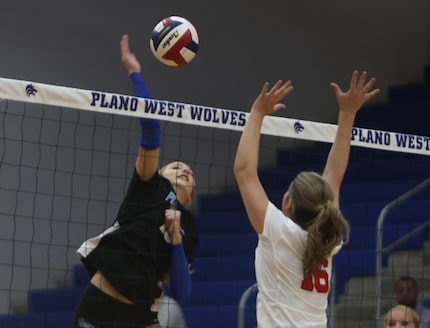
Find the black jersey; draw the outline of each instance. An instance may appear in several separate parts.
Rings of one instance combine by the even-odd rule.
[[[183,245],[188,263],[192,262],[197,247],[198,239],[197,230],[192,213],[176,200],[176,196],[173,187],[169,181],[157,173],[149,181],[142,181],[135,169],[127,194],[120,207],[115,223],[118,227],[102,237],[96,248],[86,256],[81,259],[91,274],[99,270],[120,293],[135,303],[150,302],[160,296],[162,291],[159,282],[163,280],[163,274],[170,272],[171,256],[171,244],[167,233],[164,228],[165,214],[166,209],[173,207],[181,211],[181,229]]]

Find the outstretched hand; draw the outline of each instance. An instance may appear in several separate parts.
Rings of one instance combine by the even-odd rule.
[[[251,113],[257,112],[263,115],[268,115],[286,107],[285,105],[279,102],[294,89],[290,80],[284,83],[280,80],[275,83],[275,84],[269,91],[269,83],[265,81],[261,92],[253,104],[251,109]]]
[[[133,53],[131,53],[129,46],[129,38],[127,34],[123,35],[120,42],[121,58],[122,61],[125,67],[129,74],[136,72],[140,72],[141,71],[141,67],[139,62],[136,57]]]
[[[380,92],[380,89],[371,90],[376,80],[374,77],[370,78],[366,83],[367,72],[363,71],[359,77],[358,71],[354,71],[351,80],[349,89],[344,93],[337,84],[333,82],[329,85],[334,89],[339,106],[340,110],[354,114],[361,108],[363,104],[376,95]]]

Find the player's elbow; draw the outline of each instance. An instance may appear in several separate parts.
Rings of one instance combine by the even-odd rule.
[[[252,170],[248,164],[244,161],[238,161],[236,160],[234,164],[234,174],[236,178],[236,180],[239,180],[246,177],[251,175],[252,174]]]

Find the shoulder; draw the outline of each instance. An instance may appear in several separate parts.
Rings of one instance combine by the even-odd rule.
[[[168,189],[173,191],[173,187],[170,181],[159,174],[158,170],[153,174],[151,178],[147,180],[143,180],[138,174],[136,170],[135,168],[133,174],[130,185],[141,188],[144,188],[144,190],[148,190],[148,189],[152,190],[155,188],[160,189],[161,192],[166,192],[164,191]]]
[[[330,255],[333,256],[337,254],[339,252],[343,245],[343,242],[333,248],[333,250],[332,250]]]
[[[269,200],[268,205],[266,210],[265,219],[265,225],[268,224],[275,225],[281,227],[285,226],[294,230],[296,229],[303,230],[300,226],[295,223],[292,219],[287,216],[277,207],[270,201]]]
[[[305,236],[306,232],[290,218],[284,215],[284,213],[271,202],[269,201],[266,211],[264,222],[264,226],[262,235],[268,235],[274,236],[278,235],[279,237],[292,234],[293,235],[301,236]]]
[[[168,182],[170,182],[169,181],[160,175],[158,170],[153,174],[151,178],[147,180],[143,180],[139,175],[136,168],[134,168],[132,178],[133,181],[139,181],[142,183],[148,183],[156,181],[160,181],[164,180]]]
[[[149,205],[152,203],[155,204],[159,204],[159,202],[174,200],[176,199],[173,187],[170,182],[166,179],[160,176],[158,172],[153,175],[149,180],[142,180],[135,169],[129,185],[125,200],[137,206],[143,202]]]

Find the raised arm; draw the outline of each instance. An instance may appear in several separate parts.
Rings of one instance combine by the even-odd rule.
[[[294,89],[290,81],[285,83],[278,81],[270,90],[267,81],[263,86],[262,90],[252,106],[250,114],[248,118],[240,139],[236,155],[234,166],[234,173],[248,217],[253,227],[258,234],[262,233],[263,229],[265,212],[268,204],[268,197],[259,179],[257,171],[259,155],[260,131],[264,117],[286,107],[279,102]]]
[[[170,278],[169,276],[171,296],[181,304],[185,303],[188,299],[191,293],[191,287],[192,283],[187,260],[182,242],[181,223],[180,224],[181,212],[173,209],[167,209],[165,212],[165,224],[171,240],[172,242],[172,252],[171,261]]]
[[[334,202],[335,206],[339,207],[339,194],[342,181],[348,165],[352,130],[356,114],[364,103],[379,93],[379,89],[370,90],[376,81],[373,77],[366,82],[367,72],[363,72],[359,75],[358,71],[353,72],[348,92],[343,92],[336,83],[330,83],[335,92],[339,107],[338,124],[336,135],[328,156],[323,174],[323,176],[332,188],[335,196]]]
[[[143,180],[149,180],[154,174],[158,168],[159,154],[161,142],[161,134],[160,121],[153,119],[139,118],[141,130],[140,146],[135,166],[138,174]],[[129,40],[128,35],[124,35],[121,40],[120,44],[121,54],[121,59],[128,73],[133,84],[134,91],[134,95],[138,97],[149,98],[153,98],[153,97],[140,72],[141,70],[141,66],[136,57],[130,50],[129,45]]]

